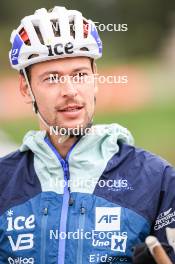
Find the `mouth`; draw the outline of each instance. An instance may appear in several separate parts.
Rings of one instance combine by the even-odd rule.
[[[84,105],[76,104],[70,104],[68,105],[58,109],[57,111],[62,117],[65,121],[67,120],[71,121],[69,120],[76,120],[80,118],[82,116],[84,108]]]
[[[69,105],[65,107],[58,110],[60,112],[76,112],[81,110],[84,106],[82,105]]]

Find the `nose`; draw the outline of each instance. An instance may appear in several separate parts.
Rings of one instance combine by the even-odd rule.
[[[75,97],[77,94],[77,90],[70,77],[71,76],[64,76],[63,81],[61,85],[61,96],[66,97]]]

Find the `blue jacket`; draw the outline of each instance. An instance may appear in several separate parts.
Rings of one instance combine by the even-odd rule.
[[[156,235],[161,242],[167,242],[166,227],[175,228],[175,170],[164,160],[144,150],[134,147],[131,136],[128,131],[118,125],[113,124],[106,127],[108,131],[100,135],[87,135],[81,138],[71,149],[64,160],[61,157],[49,140],[45,132],[28,132],[20,149],[0,160],[0,264],[12,263],[25,264],[76,264],[99,263],[132,263],[132,247],[144,241],[149,234]],[[175,262],[175,257],[172,253],[171,258]]]

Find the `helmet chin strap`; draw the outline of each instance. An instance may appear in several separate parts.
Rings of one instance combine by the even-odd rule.
[[[32,107],[35,114],[37,114],[37,115],[41,121],[45,126],[46,127],[49,129],[50,129],[50,126],[39,111],[36,100],[35,98],[30,84],[29,81],[25,68],[22,69],[22,70],[28,87],[30,95],[32,99]],[[71,137],[69,136],[73,136],[75,135],[63,135],[59,134],[60,138],[58,139],[58,143],[63,143]],[[88,129],[89,128],[92,126],[93,122],[93,117],[87,125]],[[53,126],[52,129],[53,129],[55,134],[58,133],[58,129],[55,129],[57,128]],[[85,135],[85,134],[76,136],[77,138],[78,136],[78,138]],[[94,99],[94,100],[96,104],[96,96]]]
[[[50,129],[50,125],[47,122],[43,117],[39,111],[36,100],[35,98],[30,84],[28,78],[25,68],[22,69],[22,70],[28,87],[30,95],[32,99],[32,107],[35,114],[37,114],[37,115],[42,122],[45,126],[46,127]],[[71,136],[67,135],[60,135],[60,139],[59,137],[58,143],[63,143]],[[56,135],[57,132],[55,127],[53,127],[53,129]]]

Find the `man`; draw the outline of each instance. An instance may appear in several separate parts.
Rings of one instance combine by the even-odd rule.
[[[166,233],[166,227],[174,227],[175,197],[175,171],[167,162],[146,151],[134,147],[131,134],[124,128],[116,124],[108,125],[92,126],[97,88],[95,77],[97,71],[94,59],[100,58],[102,54],[102,44],[97,31],[93,22],[82,17],[80,12],[67,9],[63,7],[55,7],[48,12],[45,8],[36,11],[33,15],[26,17],[21,21],[21,25],[13,32],[11,38],[12,48],[10,52],[10,60],[12,67],[20,71],[21,78],[20,91],[26,103],[32,103],[35,112],[39,118],[40,131],[31,131],[27,133],[19,150],[1,159],[0,166],[0,264],[9,263],[83,264],[92,263],[132,263],[132,248],[144,241],[149,234],[156,235],[161,242],[167,242]],[[175,261],[174,254],[170,253],[170,257]]]

